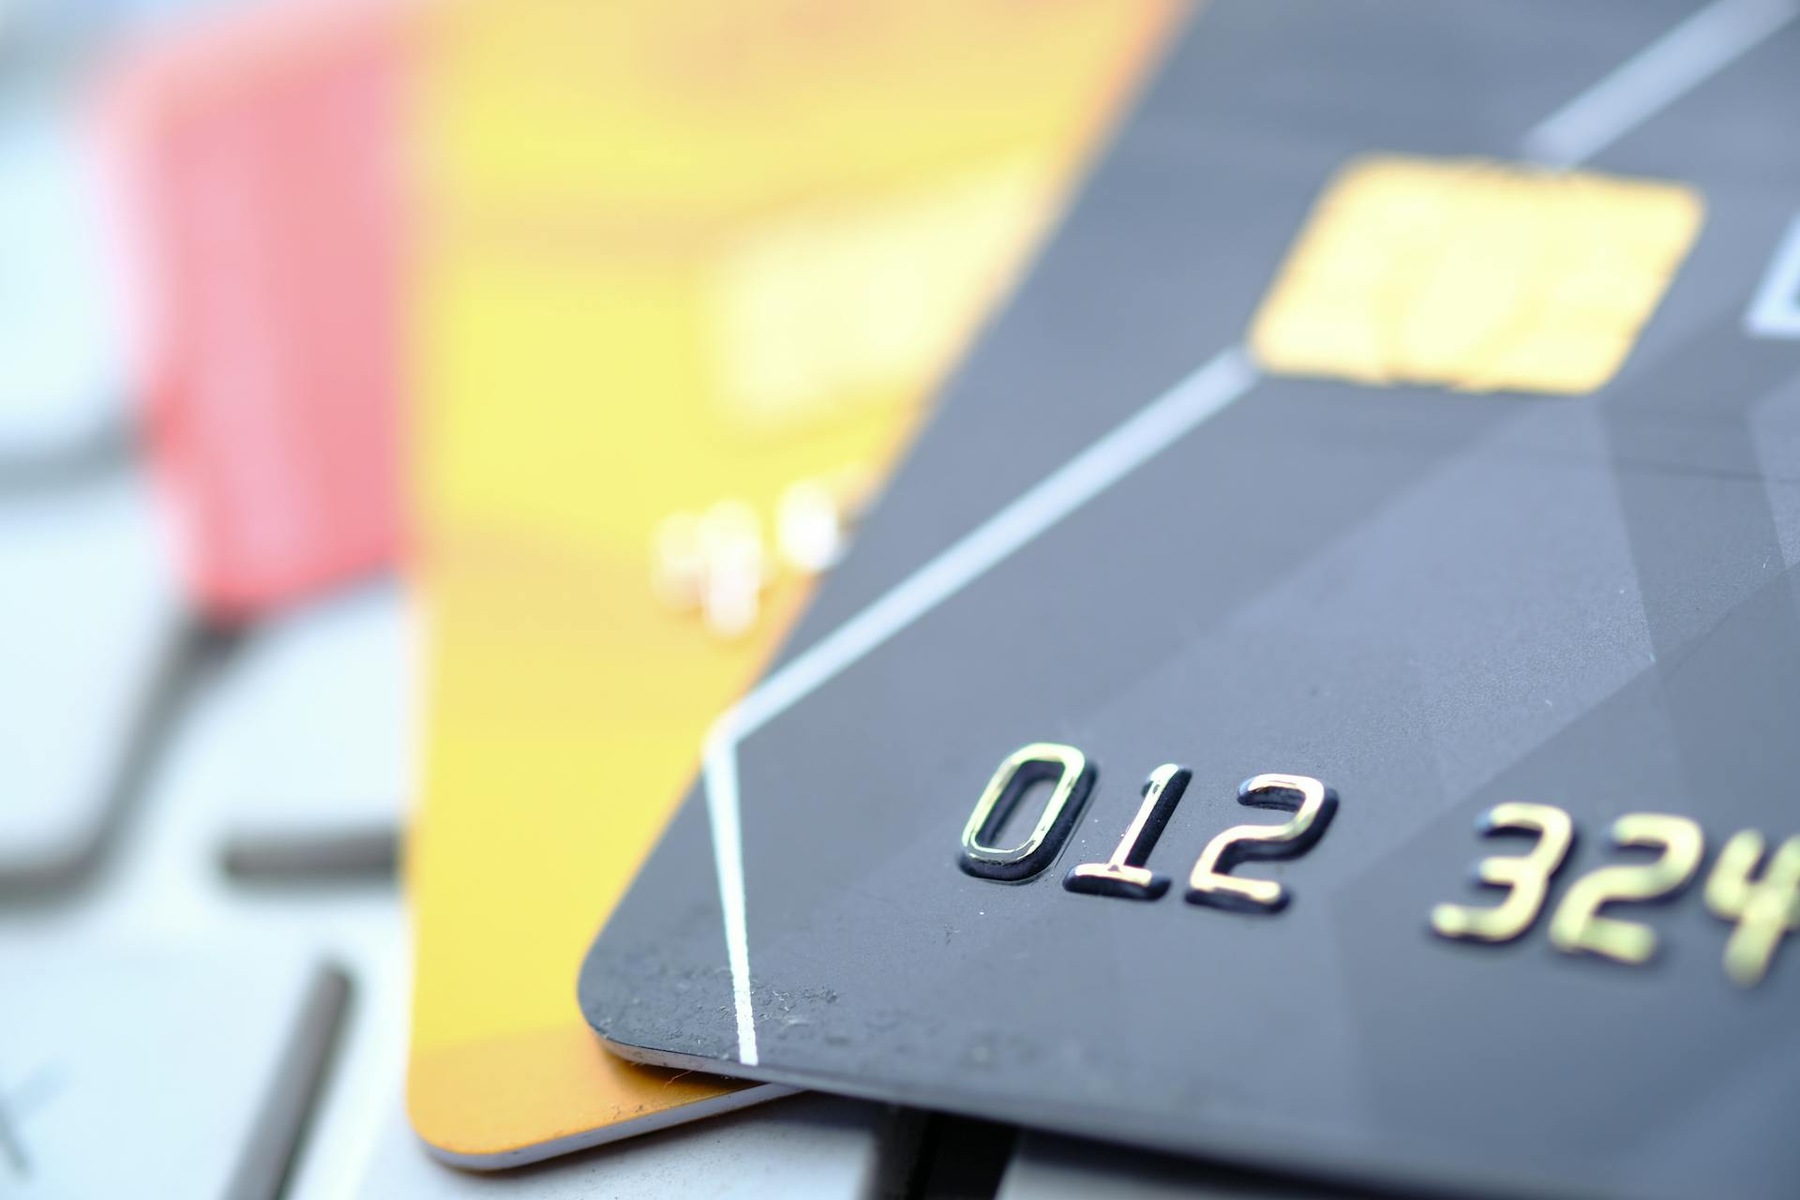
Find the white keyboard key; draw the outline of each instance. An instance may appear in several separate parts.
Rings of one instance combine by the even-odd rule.
[[[117,813],[120,781],[159,686],[174,667],[184,630],[173,575],[142,481],[125,478],[0,503],[0,696],[0,893],[67,880],[90,863]]]
[[[341,1033],[341,1050],[317,1106],[305,1148],[282,1194],[285,1200],[337,1200],[353,1191],[396,1092],[394,1080],[404,1063],[410,984],[410,958],[400,897],[393,877],[328,886],[243,888],[217,869],[218,832],[240,808],[246,778],[251,778],[263,725],[255,689],[234,687],[235,658],[229,654],[212,670],[202,670],[179,712],[119,854],[75,904],[0,910],[0,936],[67,937],[73,933],[132,941],[253,944],[311,961],[340,962],[354,979],[355,993]]]
[[[1028,1132],[1022,1135],[1004,1176],[996,1200],[1084,1200],[1099,1195],[1125,1200],[1323,1200],[1360,1194],[1323,1185],[1281,1179],[1131,1148]]]
[[[112,286],[107,274],[96,183],[88,174],[73,117],[57,111],[57,99],[49,94],[17,99],[0,111],[0,264],[0,431],[0,464],[25,464],[84,451],[121,430],[126,420],[127,375]]]
[[[210,947],[206,952],[103,948],[77,941],[0,948],[0,1027],[7,1031],[0,1053],[0,1194],[27,1198],[124,1196],[259,1197],[276,1195],[288,1171],[345,999],[343,977],[290,953],[252,945]]]
[[[224,812],[224,854],[227,870],[241,877],[295,877],[392,872],[401,824],[414,790],[414,616],[401,585],[387,582],[337,597],[255,630],[238,649],[221,683],[220,703],[235,708],[234,760]]]
[[[917,1143],[919,1115],[861,1102],[810,1095],[790,1098],[509,1172],[490,1174],[462,1172],[432,1160],[399,1111],[395,1113],[377,1149],[359,1194],[363,1200],[571,1200],[578,1198],[657,1196],[707,1197],[728,1200],[774,1197],[798,1200],[851,1200],[898,1195],[910,1172]]]

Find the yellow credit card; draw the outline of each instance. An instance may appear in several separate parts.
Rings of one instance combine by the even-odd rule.
[[[690,1119],[755,1099],[755,1088],[627,1065],[598,1048],[574,1001],[581,955],[652,845],[694,769],[704,728],[752,680],[918,419],[922,404],[1024,260],[1181,9],[1169,0],[931,0],[588,3],[584,0],[493,0],[430,8],[419,115],[426,210],[416,244],[416,485],[428,645],[424,794],[407,864],[418,938],[408,1105],[415,1128],[443,1158],[469,1167],[507,1166]]]

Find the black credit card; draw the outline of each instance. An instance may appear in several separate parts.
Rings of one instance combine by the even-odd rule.
[[[579,992],[593,1026],[626,1056],[993,1117],[1098,1137],[1360,1180],[1531,1193],[1789,1195],[1800,1161],[1788,1128],[1800,1108],[1800,956],[1783,946],[1800,921],[1800,741],[1788,733],[1800,704],[1800,357],[1800,6],[1776,0],[1470,4],[1222,0],[1195,21],[1022,290],[953,383],[945,405],[772,673],[713,731],[701,780],[589,954]]]

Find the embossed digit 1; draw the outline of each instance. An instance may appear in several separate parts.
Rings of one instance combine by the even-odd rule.
[[[1135,899],[1153,900],[1162,897],[1170,883],[1167,877],[1150,872],[1144,865],[1180,799],[1191,777],[1189,769],[1171,763],[1162,765],[1152,772],[1143,787],[1143,800],[1135,817],[1110,859],[1103,863],[1084,863],[1072,868],[1063,884],[1070,891]]]
[[[1080,750],[1061,744],[1039,743],[1024,746],[1004,760],[989,781],[963,831],[960,866],[967,874],[1012,883],[1038,875],[1056,859],[1072,830],[1091,789],[1095,773]],[[1053,777],[1055,781],[1049,799],[1027,839],[1016,847],[1002,848],[989,844],[1023,796],[1037,784]]]
[[[1239,825],[1222,832],[1205,846],[1192,872],[1186,897],[1189,902],[1255,912],[1274,912],[1284,907],[1290,898],[1288,890],[1276,881],[1233,877],[1227,873],[1234,864],[1250,858],[1272,859],[1298,857],[1318,841],[1336,811],[1336,793],[1311,777],[1265,773],[1244,781],[1239,788],[1239,803],[1253,806],[1295,810],[1295,816],[1283,825]]]
[[[1800,837],[1787,838],[1759,878],[1752,875],[1764,858],[1764,838],[1756,830],[1744,830],[1730,838],[1707,880],[1704,899],[1708,910],[1722,919],[1737,922],[1724,950],[1724,968],[1728,977],[1740,987],[1753,987],[1762,981],[1785,935],[1800,929]]]
[[[1551,881],[1563,865],[1574,838],[1574,825],[1568,813],[1554,806],[1510,801],[1491,808],[1477,821],[1477,832],[1483,836],[1510,831],[1536,832],[1538,841],[1527,855],[1485,857],[1477,866],[1477,879],[1484,884],[1509,889],[1506,899],[1494,907],[1475,907],[1446,903],[1434,906],[1429,920],[1434,932],[1446,938],[1494,943],[1510,942],[1528,932],[1540,914]]]
[[[1659,847],[1663,851],[1656,861],[1639,865],[1616,865],[1597,869],[1578,880],[1563,899],[1549,925],[1551,943],[1567,954],[1590,953],[1632,965],[1648,962],[1656,952],[1656,933],[1644,924],[1599,916],[1599,909],[1611,902],[1652,900],[1677,892],[1692,879],[1704,855],[1704,836],[1698,824],[1687,818],[1663,814],[1640,813],[1623,815],[1612,824],[1612,840],[1619,846]]]

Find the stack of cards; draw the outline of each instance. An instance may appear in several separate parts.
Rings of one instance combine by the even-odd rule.
[[[418,943],[408,1106],[416,1132],[446,1161],[483,1168],[515,1164],[738,1107],[787,1089],[647,1070],[605,1052],[575,1006],[574,983],[587,944],[640,865],[694,770],[706,725],[751,682],[819,572],[839,555],[927,399],[1049,220],[1083,157],[1158,49],[1176,14],[1168,3],[1076,0],[1039,13],[1008,3],[881,3],[842,13],[814,3],[593,5],[511,1],[438,9],[431,22],[421,99],[429,208],[420,256],[419,484],[430,684],[422,804],[407,866]]]
[[[1783,725],[1799,709],[1800,359],[1793,237],[1800,159],[1785,116],[1800,107],[1800,28],[1791,4],[1314,4],[1220,0],[1193,21],[1019,293],[962,366],[931,425],[767,675],[710,726],[697,783],[594,943],[580,979],[583,1011],[610,1048],[637,1061],[896,1101],[1379,1187],[1596,1195],[1785,1195],[1799,1163],[1785,1129],[1800,1106],[1799,963],[1783,942],[1800,924],[1800,828],[1788,792],[1800,761]]]
[[[1800,832],[1788,722],[1800,696],[1800,0],[1514,0],[1508,3],[1118,0],[690,3],[455,0],[422,6],[328,4],[240,24],[127,74],[104,115],[138,247],[148,442],[186,533],[186,593],[213,623],[239,623],[401,560],[417,575],[426,619],[419,809],[405,858],[416,936],[407,1114],[431,1155],[466,1169],[508,1168],[811,1088],[1369,1189],[1604,1196],[1791,1195],[1799,1098]]]

